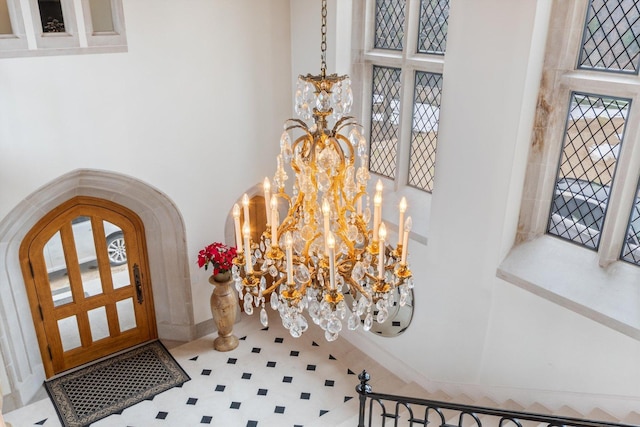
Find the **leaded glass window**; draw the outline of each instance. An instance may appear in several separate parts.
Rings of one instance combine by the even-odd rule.
[[[398,139],[398,132],[400,109],[401,69],[395,68],[373,66],[373,72],[370,146],[370,170],[393,179],[396,174],[396,162]]]
[[[403,50],[405,14],[406,0],[376,0],[375,9],[375,37],[374,44],[375,48],[395,50]]]
[[[442,87],[442,75],[428,72],[416,71],[415,78],[412,127],[411,149],[408,184],[429,192],[433,191],[433,184],[435,164],[435,158]]]
[[[602,70],[629,73],[638,73],[638,63],[640,59],[640,6],[637,0],[590,0],[584,29],[582,46],[579,63],[579,68]]]
[[[603,96],[575,93],[571,93],[571,100],[567,118],[563,146],[552,203],[548,227],[549,233],[593,249],[597,249],[609,199],[610,192],[621,147],[630,104],[630,100]]]
[[[449,0],[421,0],[420,7],[420,15],[417,51],[421,53],[444,54],[446,47],[446,41],[449,11]]]

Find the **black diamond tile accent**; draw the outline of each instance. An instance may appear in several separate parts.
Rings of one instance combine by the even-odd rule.
[[[335,383],[335,381],[333,380],[325,380],[325,386],[329,387],[333,387]]]
[[[241,402],[237,402],[233,401],[230,406],[231,409],[239,409],[241,405]]]
[[[261,352],[261,348],[253,347],[252,349],[252,353],[259,353]]]
[[[212,418],[211,416],[203,416],[200,422],[200,424],[211,424]]]
[[[309,371],[315,371],[316,369],[316,365],[309,364],[308,366],[307,364],[306,370]]]
[[[227,361],[228,364],[236,364],[237,360],[236,358],[229,358]]]
[[[334,356],[330,354],[329,356],[329,360],[337,360]]]
[[[347,371],[348,375],[356,375],[352,370],[348,369]]]
[[[293,378],[290,376],[284,376],[283,379],[282,383],[292,383]]]
[[[298,351],[291,351],[290,354],[290,356],[294,357],[298,357],[300,352]]]
[[[303,392],[302,394],[301,392],[300,399],[305,400],[309,400],[310,398],[310,393]]]
[[[399,321],[392,321],[392,326],[396,327],[400,327],[401,326],[401,322]]]
[[[168,415],[168,412],[165,412],[161,411],[156,415],[156,419],[161,419],[165,420]]]
[[[198,399],[197,398],[193,398],[191,397],[187,400],[186,404],[189,405],[195,405],[197,403]]]
[[[44,425],[44,424],[48,419],[49,418],[45,419],[44,419],[34,424],[37,425]]]
[[[196,356],[189,359],[191,361],[197,361],[199,356]]]
[[[312,343],[312,346],[317,347],[319,347],[319,343],[318,345],[314,340]]]
[[[328,410],[320,410],[319,415],[320,416],[322,416],[329,412]]]
[[[350,396],[345,396],[344,398],[344,402],[346,402],[352,399],[354,397]]]
[[[274,361],[269,361],[266,366],[272,368],[276,366],[276,362]]]
[[[268,389],[264,389],[260,388],[258,391],[257,395],[266,396],[268,392]]]
[[[267,327],[262,328],[261,330],[264,331],[268,331],[269,329],[268,325]]]
[[[283,414],[285,411],[285,407],[281,406],[276,406],[274,412],[275,413]]]
[[[244,337],[239,338],[239,340],[243,340],[244,342],[247,338],[247,336],[242,336]]]
[[[201,375],[208,376],[212,373],[212,370],[208,369],[203,369],[201,373]]]
[[[305,427],[302,425],[297,425],[297,424],[292,427]]]
[[[226,387],[225,385],[217,385],[215,389],[215,391],[220,392],[224,392]]]
[[[274,341],[276,343],[283,343],[284,339],[279,337],[276,337]]]
[[[251,379],[252,374],[250,373],[243,373],[242,375],[242,379]]]
[[[249,420],[246,427],[256,427],[258,426],[258,422],[257,421]]]

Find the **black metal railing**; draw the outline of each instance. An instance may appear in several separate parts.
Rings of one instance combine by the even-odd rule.
[[[540,426],[545,427],[639,427],[625,424],[522,412],[445,402],[373,392],[368,382],[371,376],[364,370],[358,377],[361,383],[355,388],[360,396],[358,427],[413,426],[448,427],[481,427],[485,426],[512,427]]]

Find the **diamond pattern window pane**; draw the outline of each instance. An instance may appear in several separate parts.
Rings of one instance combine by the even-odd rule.
[[[638,63],[640,59],[640,6],[636,0],[590,0],[583,36],[583,41],[578,68],[605,70],[629,73],[638,73]]]
[[[438,126],[442,86],[442,75],[418,71],[415,76],[412,130],[411,148],[408,184],[429,192],[433,191],[433,184]]]
[[[622,250],[621,259],[635,264],[640,266],[640,183],[639,181],[635,202],[633,206]]]
[[[396,172],[396,159],[398,139],[399,114],[400,102],[400,91],[401,85],[400,80],[401,70],[397,68],[374,66],[373,71],[370,148],[370,162],[369,167],[371,171],[394,179]]]
[[[403,50],[404,27],[406,0],[376,0],[375,15],[375,31],[374,48],[394,50]]]
[[[449,0],[421,0],[420,9],[420,17],[417,52],[422,53],[445,54],[449,11]]]
[[[622,142],[630,101],[623,99],[572,93],[559,169],[551,209],[548,228],[549,233],[593,249],[597,249],[604,220],[611,186]]]

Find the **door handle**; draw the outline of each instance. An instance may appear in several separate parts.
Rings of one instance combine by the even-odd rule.
[[[135,285],[136,288],[137,300],[139,304],[142,304],[144,299],[143,298],[143,294],[142,283],[140,275],[140,270],[138,264],[134,264],[133,268]]]

